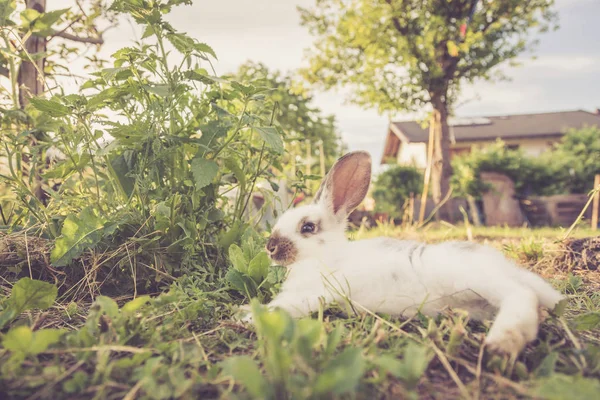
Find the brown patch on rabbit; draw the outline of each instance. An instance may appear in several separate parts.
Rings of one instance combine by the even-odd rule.
[[[272,260],[277,262],[284,266],[286,266],[293,263],[297,257],[298,251],[293,242],[289,239],[285,237],[280,236],[278,232],[273,232],[268,241],[266,245],[266,249],[269,255]]]

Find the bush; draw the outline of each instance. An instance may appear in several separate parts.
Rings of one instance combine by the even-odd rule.
[[[423,185],[423,177],[421,172],[414,167],[397,165],[378,175],[374,183],[373,197],[375,201],[377,211],[392,214],[398,214],[401,210],[405,202],[410,196],[411,193],[416,194],[421,193]]]
[[[495,144],[482,149],[477,149],[468,154],[454,159],[452,163],[454,172],[452,179],[452,184],[455,196],[463,196],[470,195],[478,198],[489,189],[480,179],[480,172],[495,172],[504,174],[513,180],[515,187],[516,195],[524,197],[530,195],[551,195],[567,192],[565,170],[560,163],[555,162],[551,152],[537,157],[527,157],[522,151],[507,149],[502,141],[498,140]]]
[[[564,184],[569,193],[587,193],[593,189],[594,176],[600,173],[600,128],[593,126],[580,129],[572,129],[568,131],[556,148],[551,154],[551,163],[559,167],[564,171],[562,174],[565,178]]]

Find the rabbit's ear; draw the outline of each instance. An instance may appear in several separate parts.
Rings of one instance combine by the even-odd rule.
[[[334,215],[348,215],[352,211],[362,202],[366,195],[369,187],[371,176],[371,158],[368,152],[361,151],[347,153],[337,161],[327,175],[315,196],[314,202],[325,205]]]

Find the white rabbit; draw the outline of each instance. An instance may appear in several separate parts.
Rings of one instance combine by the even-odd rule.
[[[349,300],[373,312],[410,316],[420,311],[427,315],[435,315],[447,307],[466,309],[474,319],[487,319],[497,314],[486,339],[486,345],[491,349],[516,355],[529,342],[536,338],[538,330],[538,305],[553,309],[563,296],[539,276],[518,266],[493,248],[469,242],[450,242],[431,244],[385,238],[349,241],[345,234],[347,215],[361,203],[368,190],[371,174],[371,158],[367,152],[352,152],[340,158],[324,180],[312,204],[289,210],[283,214],[275,226],[266,246],[271,259],[276,263],[287,267],[289,272],[280,292],[268,306],[286,309],[293,317],[301,317],[318,310],[321,298],[327,303]]]

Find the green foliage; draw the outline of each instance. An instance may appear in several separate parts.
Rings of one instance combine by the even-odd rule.
[[[479,149],[474,149],[471,153],[457,157],[453,161],[453,172],[452,182],[455,196],[471,195],[477,198],[489,189],[480,179],[480,172],[496,172],[504,174],[513,180],[516,193],[521,196],[532,195],[546,195],[559,194],[565,192],[565,181],[561,177],[564,171],[559,163],[551,162],[552,157],[551,153],[546,153],[538,157],[531,157],[524,155],[522,151],[508,149],[502,141],[498,140],[495,144]]]
[[[373,184],[373,190],[372,194],[378,211],[397,215],[402,209],[405,203],[410,198],[411,192],[415,197],[421,193],[423,185],[423,178],[422,174],[417,168],[397,165],[390,168],[378,175]]]
[[[71,262],[73,258],[80,256],[84,250],[93,248],[103,237],[111,234],[115,230],[116,225],[109,222],[104,218],[96,215],[91,207],[86,207],[81,211],[79,216],[69,215],[64,221],[61,230],[61,236],[56,239],[51,255],[51,260],[53,265],[59,267],[63,267],[67,265]]]
[[[586,194],[593,189],[594,177],[596,174],[600,174],[600,127],[592,126],[579,129],[571,129],[567,131],[565,135],[549,157],[548,161],[558,166],[567,172],[563,174],[565,180],[564,184],[568,193],[581,193]]]
[[[425,347],[410,343],[405,349],[403,359],[399,360],[393,357],[384,355],[378,358],[376,363],[386,372],[404,381],[410,389],[414,388],[425,371],[432,358],[431,352]]]
[[[242,248],[235,244],[229,245],[229,258],[231,265],[225,277],[230,286],[248,299],[258,296],[262,300],[271,296],[285,277],[285,268],[280,266],[271,266],[271,262],[267,254],[264,250],[265,240],[253,228],[248,228],[242,236],[241,243]]]
[[[278,126],[288,133],[290,142],[285,160],[289,169],[296,160],[302,160],[306,155],[309,140],[311,144],[311,153],[318,157],[320,151],[318,143],[322,141],[326,168],[330,167],[341,153],[341,142],[334,115],[322,115],[322,111],[312,105],[313,98],[301,88],[291,75],[285,75],[279,72],[270,70],[265,64],[248,62],[240,66],[234,77],[239,80],[246,81],[268,88],[267,98],[275,104],[275,115]],[[318,162],[313,167],[313,173],[320,174]],[[262,132],[267,143],[269,132]],[[278,135],[270,135],[277,140]]]
[[[12,352],[14,356],[36,355],[43,352],[51,345],[58,343],[61,337],[65,333],[63,330],[53,329],[44,329],[33,332],[28,326],[19,326],[12,329],[3,337],[2,346],[6,349]]]
[[[73,260],[90,258],[95,251],[106,255],[110,261],[101,263],[114,279],[101,278],[103,282],[120,282],[120,275],[142,264],[150,268],[136,272],[133,278],[149,289],[155,281],[200,269],[213,271],[224,267],[223,260],[230,244],[239,241],[246,226],[240,222],[249,202],[250,191],[259,179],[271,180],[282,168],[281,161],[284,150],[284,132],[275,119],[276,104],[267,98],[270,87],[216,77],[207,72],[216,53],[208,45],[177,31],[164,18],[164,14],[181,3],[172,1],[146,2],[120,0],[113,3],[110,13],[129,13],[144,30],[143,40],[112,54],[112,67],[96,70],[78,93],[33,99],[26,110],[7,114],[10,130],[4,134],[0,156],[9,160],[9,173],[0,177],[13,194],[11,219],[7,223],[10,231],[39,225],[42,235],[54,239],[51,263],[58,267],[72,267]],[[48,194],[48,202],[41,202],[36,192],[36,180],[21,163],[27,158],[32,170],[45,169],[42,189]],[[263,254],[252,265],[252,277],[260,283],[265,278]],[[52,147],[65,156],[46,168],[44,153]],[[239,192],[233,204],[221,194],[237,187]],[[36,141],[32,144],[29,132],[36,132]],[[74,277],[85,275],[79,271]]]
[[[553,374],[552,376],[539,381],[534,389],[533,394],[537,398],[551,400],[559,400],[567,398],[575,400],[583,400],[595,397],[600,391],[600,382],[596,379],[592,379],[579,376],[569,376],[561,374]]]
[[[0,329],[13,320],[21,313],[28,310],[37,309],[45,310],[52,306],[57,296],[57,288],[52,284],[45,282],[28,278],[22,278],[15,283],[11,291],[11,294],[6,303],[4,308],[0,313]]]

